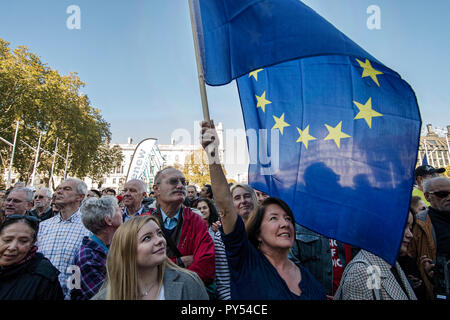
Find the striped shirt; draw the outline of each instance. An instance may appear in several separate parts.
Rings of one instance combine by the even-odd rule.
[[[231,300],[230,277],[230,273],[224,244],[221,237],[220,231],[214,232],[209,228],[210,234],[214,242],[215,250],[216,281],[216,292],[218,300]]]
[[[85,228],[81,220],[81,213],[78,209],[68,220],[63,220],[60,214],[54,217],[40,223],[37,242],[38,252],[40,252],[51,261],[52,264],[60,271],[59,280],[66,300],[70,299],[70,291],[67,284],[67,280],[72,274],[68,269],[73,263],[74,258],[81,246],[83,237],[90,236],[91,232]]]

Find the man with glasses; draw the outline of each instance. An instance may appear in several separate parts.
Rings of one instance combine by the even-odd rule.
[[[149,205],[144,205],[143,201],[146,195],[146,187],[145,183],[141,180],[137,179],[132,179],[127,182],[124,187],[123,192],[123,197],[122,201],[124,205],[123,216],[123,222],[125,222],[132,217],[141,215],[150,211]]]
[[[427,205],[425,206],[429,206],[430,204],[427,200],[424,195],[423,188],[423,184],[425,180],[431,178],[439,176],[441,173],[445,172],[445,168],[434,168],[433,166],[427,165],[423,165],[416,168],[414,173],[414,177],[418,185],[413,188],[412,196],[416,196],[420,197],[422,201]]]
[[[33,192],[31,189],[24,187],[19,187],[11,190],[6,199],[4,205],[5,215],[7,216],[15,214],[18,215],[25,215],[32,208],[33,204]]]
[[[167,242],[167,256],[180,266],[196,272],[206,286],[213,282],[215,274],[215,257],[213,240],[209,234],[207,225],[201,217],[190,208],[183,205],[187,194],[186,189],[186,181],[184,175],[178,170],[172,167],[168,167],[156,173],[153,189],[155,193],[156,201],[156,209],[151,209],[150,213],[158,218]]]
[[[53,211],[51,205],[52,196],[52,192],[47,188],[41,188],[35,193],[34,198],[34,209],[30,211],[30,215],[35,217],[42,221],[46,220],[53,217]]]
[[[427,209],[419,213],[416,217],[416,224],[413,229],[413,233],[414,237],[409,246],[409,253],[416,260],[427,290],[427,299],[434,299],[438,298],[446,299],[450,299],[449,289],[446,285],[450,279],[444,274],[444,268],[448,266],[450,255],[450,179],[446,177],[442,176],[425,180],[423,184],[424,194],[430,205]]]

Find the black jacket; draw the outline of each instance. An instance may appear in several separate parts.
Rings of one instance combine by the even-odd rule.
[[[3,268],[0,267],[0,301],[5,300],[63,300],[64,296],[58,278],[59,272],[51,263],[51,262],[40,253],[36,253],[32,259],[22,264]]]
[[[38,215],[40,214],[34,209],[28,212],[27,214],[31,216],[33,216],[37,218],[41,221],[43,221],[52,218],[54,215],[54,213],[51,207],[49,207],[42,215]]]

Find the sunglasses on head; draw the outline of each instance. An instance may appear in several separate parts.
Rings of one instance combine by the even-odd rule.
[[[181,178],[173,177],[167,180],[169,184],[174,186],[178,185],[179,180],[184,187],[186,184],[186,182],[185,178]]]
[[[439,198],[443,198],[447,197],[450,193],[449,191],[437,191],[433,192],[429,192],[427,193],[432,194],[438,197]]]

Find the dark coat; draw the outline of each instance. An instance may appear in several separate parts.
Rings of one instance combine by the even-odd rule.
[[[40,253],[36,253],[34,257],[22,264],[4,268],[0,268],[0,301],[7,300],[64,300],[63,293],[58,278],[59,271],[51,264],[51,262]]]
[[[43,221],[52,218],[54,215],[54,213],[51,207],[49,207],[42,215],[38,215],[40,214],[34,209],[29,212],[29,215],[32,216],[36,217],[37,218],[41,220],[39,221]]]

